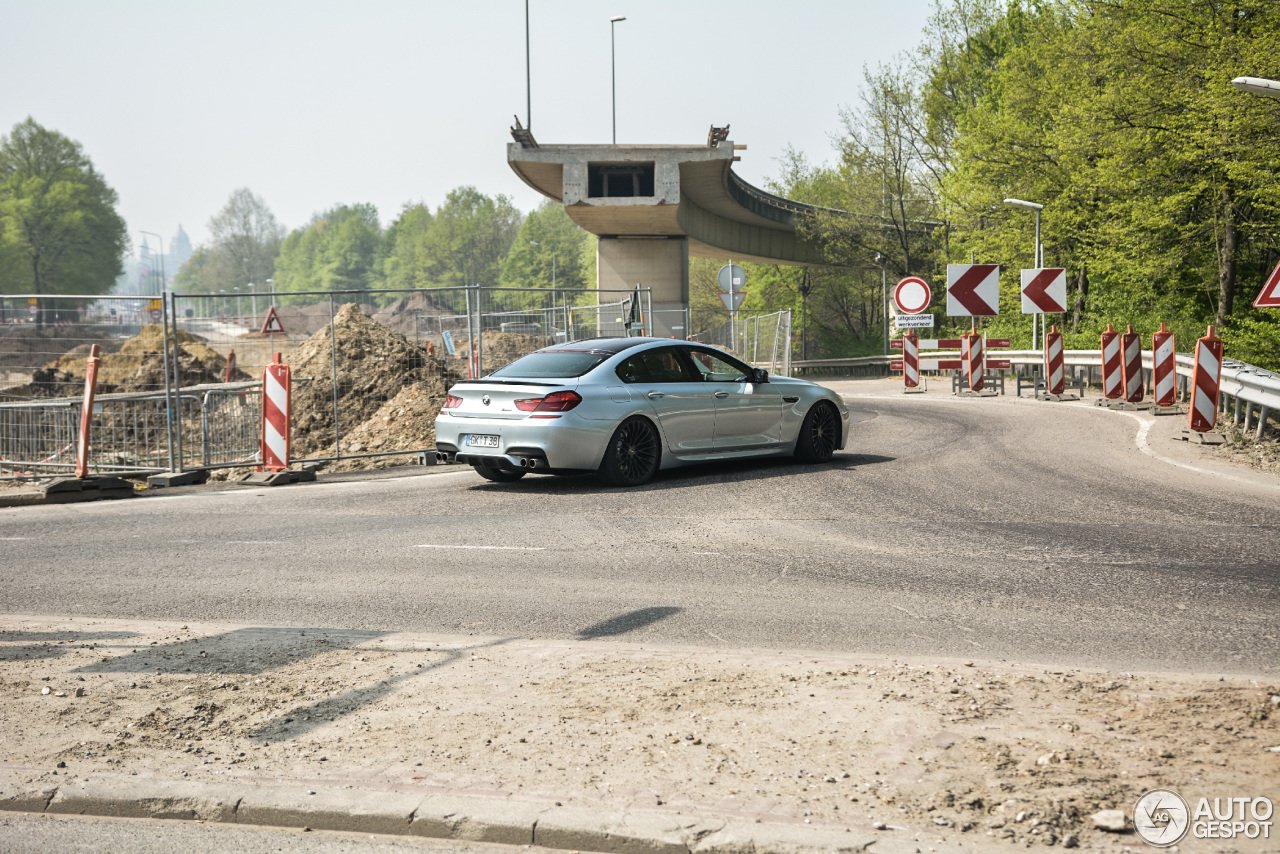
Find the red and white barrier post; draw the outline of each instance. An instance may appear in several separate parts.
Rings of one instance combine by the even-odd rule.
[[[231,348],[227,357],[225,371],[224,382],[231,383],[236,373],[236,358],[234,348]]]
[[[1108,324],[1107,329],[1101,335],[1101,348],[1104,398],[1113,400],[1122,397],[1122,359],[1120,334],[1114,330],[1112,324]]]
[[[91,426],[96,385],[96,376],[100,362],[98,344],[93,344],[87,362],[84,392],[76,462],[76,478],[84,478],[88,474]]]
[[[1190,429],[1198,433],[1205,433],[1213,430],[1216,424],[1219,394],[1221,367],[1223,352],[1223,341],[1215,336],[1215,327],[1209,325],[1206,336],[1198,340],[1195,353],[1195,363],[1193,381],[1192,404],[1189,417]]]
[[[1126,331],[1121,337],[1121,348],[1123,352],[1123,359],[1122,370],[1124,390],[1124,395],[1126,402],[1135,404],[1143,401],[1145,392],[1140,336],[1132,331],[1132,326],[1127,326]]]
[[[1063,395],[1065,390],[1065,371],[1062,335],[1058,331],[1057,326],[1053,325],[1050,332],[1046,334],[1044,343],[1046,388],[1046,393],[1050,395]]]
[[[1172,407],[1176,401],[1175,333],[1167,331],[1166,324],[1162,322],[1159,331],[1154,333],[1152,346],[1153,364],[1154,403],[1160,407]]]
[[[985,381],[985,351],[983,337],[971,328],[970,332],[962,337],[962,360],[970,391],[977,392],[983,389]]]
[[[273,363],[264,368],[262,401],[261,464],[259,471],[280,471],[288,468],[290,458],[291,376],[289,366],[281,363],[279,353],[275,353]]]
[[[919,387],[919,338],[913,331],[908,331],[903,338],[903,377],[905,389],[913,389]]]

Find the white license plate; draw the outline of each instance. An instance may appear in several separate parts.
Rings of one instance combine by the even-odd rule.
[[[499,441],[500,437],[496,435],[472,434],[468,434],[466,441],[466,446],[477,447],[486,447],[495,448],[499,447]]]

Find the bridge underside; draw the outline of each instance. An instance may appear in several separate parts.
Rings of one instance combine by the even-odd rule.
[[[652,289],[654,310],[677,310],[688,306],[688,257],[806,266],[822,262],[815,248],[796,234],[797,223],[815,208],[769,194],[746,183],[731,170],[736,146],[726,139],[706,146],[566,145],[508,144],[508,162],[521,179],[544,195],[562,203],[571,220],[598,237],[598,289],[632,288],[639,284]],[[659,321],[652,326],[655,334],[670,334]]]

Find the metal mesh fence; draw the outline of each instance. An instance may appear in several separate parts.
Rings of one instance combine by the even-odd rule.
[[[731,351],[741,358],[758,366],[767,368],[772,374],[789,376],[791,371],[792,342],[791,309],[765,311],[755,310],[738,310],[731,319],[726,320],[723,312],[699,312],[693,314],[693,326],[696,331],[690,338]]]
[[[93,343],[101,352],[89,464],[98,471],[135,472],[256,465],[258,453],[261,373],[277,352],[292,369],[292,456],[354,468],[380,464],[376,459],[424,452],[434,447],[433,421],[452,381],[489,372],[529,352],[559,342],[597,337],[644,334],[651,301],[647,289],[624,291],[512,289],[471,287],[388,291],[212,294],[152,297],[0,297],[0,479],[73,471],[86,361]]]

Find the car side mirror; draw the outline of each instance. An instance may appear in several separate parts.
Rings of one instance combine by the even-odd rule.
[[[763,384],[768,382],[768,371],[760,368],[753,368],[751,374],[751,382],[754,384]]]

